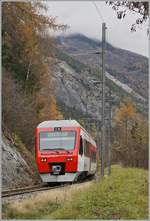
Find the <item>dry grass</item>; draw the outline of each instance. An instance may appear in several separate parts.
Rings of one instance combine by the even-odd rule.
[[[143,220],[148,218],[148,171],[142,169],[132,168],[123,168],[117,165],[112,166],[112,173],[110,177],[106,176],[99,182],[91,182],[74,185],[61,188],[55,190],[51,190],[36,194],[29,198],[24,200],[12,203],[8,205],[3,205],[3,219],[18,219],[44,219],[48,220],[61,219],[65,220],[68,219],[92,219],[107,220],[122,219]]]
[[[41,208],[43,208],[47,206],[51,207],[52,209],[54,205],[57,208],[61,205],[66,202],[71,201],[72,197],[75,193],[80,192],[84,189],[90,186],[93,182],[94,181],[90,181],[85,183],[80,184],[72,185],[65,187],[57,189],[52,190],[48,190],[43,192],[36,193],[36,195],[32,194],[30,198],[27,198],[23,200],[14,200],[16,201],[12,203],[12,202],[6,206],[5,211],[3,214],[4,218],[9,218],[7,217],[14,218],[21,217],[22,218],[30,217],[30,216],[34,218],[40,214],[37,214],[38,209],[40,212]],[[49,211],[47,210],[47,212],[51,212]]]

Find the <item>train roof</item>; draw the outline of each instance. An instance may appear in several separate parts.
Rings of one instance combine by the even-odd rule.
[[[55,127],[83,127],[75,120],[53,120],[49,121],[45,121],[41,123],[36,127],[40,128]]]
[[[51,127],[49,128],[58,127],[78,127],[82,128],[83,131],[89,136],[91,141],[93,140],[94,143],[92,144],[96,145],[95,141],[93,139],[89,133],[75,120],[52,120],[48,121],[45,121],[41,123],[36,127],[39,128],[47,128]]]

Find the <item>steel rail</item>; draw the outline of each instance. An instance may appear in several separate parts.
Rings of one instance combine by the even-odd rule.
[[[41,191],[53,189],[61,188],[66,186],[70,184],[60,184],[62,185],[52,186],[48,186],[42,185],[44,186],[40,185],[38,187],[38,185],[30,187],[20,188],[9,190],[2,191],[2,198],[14,196],[20,195],[28,193],[36,192]]]
[[[48,185],[43,184],[32,186],[24,187],[13,189],[6,190],[2,191],[2,198],[14,196],[21,195],[28,193],[31,193],[41,191],[55,189],[65,187],[70,185],[74,185],[87,182],[93,180],[93,177],[91,176],[87,177],[84,180],[73,183],[68,183],[62,184],[62,183],[58,185],[50,186],[46,186]]]

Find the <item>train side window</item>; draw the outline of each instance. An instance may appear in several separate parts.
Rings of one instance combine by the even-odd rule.
[[[82,155],[83,155],[83,140],[81,136],[80,137],[80,141],[79,154]]]
[[[89,158],[90,155],[90,144],[87,140],[86,142],[86,153]]]
[[[88,143],[85,139],[85,155],[88,156]]]

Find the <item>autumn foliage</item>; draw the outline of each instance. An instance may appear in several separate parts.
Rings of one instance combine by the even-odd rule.
[[[147,168],[148,166],[148,126],[147,121],[143,116],[136,112],[136,108],[134,106],[129,100],[125,100],[120,107],[116,112],[115,118],[114,119],[113,138],[113,161],[122,163],[125,166],[138,167],[142,167]]]
[[[132,103],[128,101],[128,102],[123,103],[120,108],[117,109],[116,113],[115,122],[116,120],[117,124],[121,124],[120,125],[124,123],[126,121],[130,121],[128,120],[134,119],[135,115],[136,115],[136,111]]]
[[[13,133],[19,134],[22,140],[30,150],[34,143],[34,137],[36,125],[41,121],[53,119],[58,119],[63,117],[59,111],[58,111],[51,80],[53,57],[46,49],[47,44],[50,48],[54,43],[53,39],[48,34],[50,30],[61,30],[66,28],[66,26],[57,23],[55,18],[51,17],[47,17],[44,13],[46,9],[45,5],[40,1],[33,2],[2,2],[2,54],[3,76],[3,85],[2,89],[3,93],[3,124]]]

